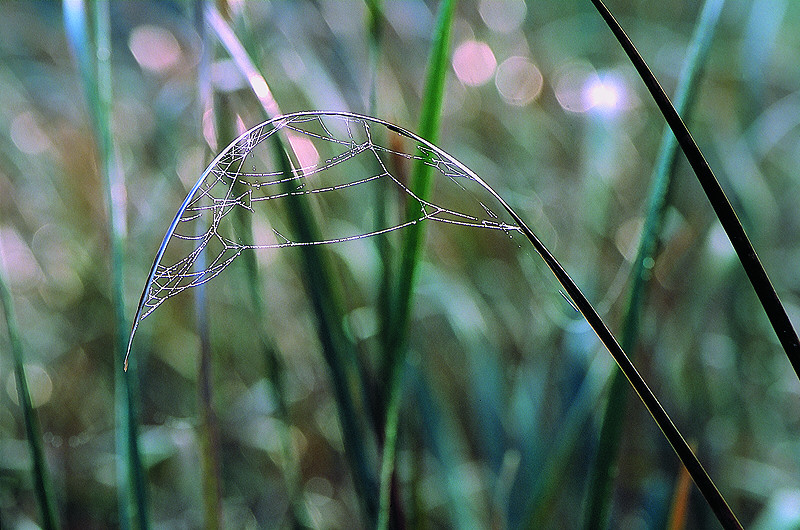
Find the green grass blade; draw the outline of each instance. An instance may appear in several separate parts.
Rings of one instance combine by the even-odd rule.
[[[138,414],[136,409],[135,384],[138,372],[134,364],[127,372],[122,370],[128,340],[125,314],[123,280],[124,276],[123,259],[125,240],[125,216],[124,179],[114,143],[111,124],[112,88],[110,23],[110,3],[106,0],[98,0],[95,6],[95,50],[97,61],[97,83],[98,103],[95,111],[98,127],[97,133],[104,175],[111,244],[111,262],[116,336],[115,351],[119,361],[114,367],[119,397],[117,401],[120,412],[119,421],[123,429],[128,478],[132,492],[134,510],[129,516],[138,523],[138,528],[145,529],[149,527],[146,485],[138,440]]]
[[[550,452],[543,465],[537,465],[540,470],[529,498],[529,505],[523,520],[527,528],[542,528],[552,523],[550,517],[554,505],[567,477],[570,465],[574,464],[577,444],[584,438],[583,433],[591,414],[596,410],[598,401],[611,378],[613,363],[607,362],[607,358],[595,359],[587,372],[583,382],[561,423],[558,434],[552,438]]]
[[[363,503],[370,525],[377,519],[378,498],[374,473],[368,462],[364,429],[360,421],[352,390],[355,385],[363,396],[365,389],[362,373],[359,369],[355,347],[344,328],[342,297],[337,288],[331,266],[324,251],[316,245],[301,246],[300,252],[306,287],[317,319],[318,333],[323,349],[323,355],[330,371],[335,400],[338,406],[345,448],[356,489]],[[206,8],[206,19],[235,64],[249,84],[252,91],[261,104],[267,119],[280,115],[280,110],[264,77],[258,70],[234,32],[213,6]],[[300,240],[313,241],[318,239],[318,230],[303,198],[292,196],[289,211],[293,229]],[[276,135],[275,148],[285,174],[292,174],[294,170],[287,150],[288,142]]]
[[[632,272],[632,282],[628,295],[621,336],[621,347],[632,355],[636,351],[641,313],[645,300],[647,283],[651,268],[644,264],[653,262],[658,234],[661,229],[668,191],[674,170],[678,147],[674,135],[666,128],[663,136],[649,194],[646,217]],[[597,454],[591,475],[584,522],[586,528],[597,528],[606,526],[609,517],[613,482],[625,414],[627,399],[629,394],[624,376],[618,371],[614,377],[604,413]],[[708,0],[704,5],[691,40],[677,86],[675,99],[677,111],[683,115],[687,113],[696,97],[702,66],[706,60],[710,45],[724,0]]]
[[[367,8],[367,28],[370,62],[370,86],[368,108],[368,115],[377,116],[377,85],[378,69],[381,52],[381,46],[384,24],[382,0],[365,0]]]
[[[433,143],[437,141],[444,94],[444,87],[448,65],[450,32],[455,9],[455,0],[444,0],[441,5],[436,25],[433,45],[430,56],[420,118],[419,136]],[[396,314],[393,320],[394,337],[390,344],[389,359],[390,367],[398,362],[396,358],[400,354],[407,330],[413,299],[413,288],[421,250],[424,240],[424,231],[421,223],[416,223],[407,228],[403,242],[396,299],[397,303]],[[409,187],[416,196],[424,200],[429,199],[433,183],[430,166],[418,160],[413,167]],[[406,214],[408,218],[417,218],[421,204],[415,200],[410,200]]]
[[[688,129],[656,78],[624,31],[601,0],[591,0],[627,54],[654,99],[692,167],[722,226],[729,238],[780,342],[796,374],[800,377],[800,340],[769,278],[727,197]]]
[[[136,365],[132,364],[127,371],[123,370],[128,339],[128,329],[124,313],[123,262],[125,231],[125,215],[124,180],[117,157],[111,130],[111,107],[112,101],[111,72],[110,6],[107,1],[98,1],[94,6],[94,38],[91,39],[85,3],[81,0],[64,1],[65,28],[79,67],[98,146],[108,220],[111,252],[112,296],[115,332],[114,347],[115,400],[118,495],[121,527],[128,528],[136,520],[140,528],[148,528],[147,493],[138,442],[138,424],[135,400]]]
[[[339,409],[346,452],[350,459],[356,487],[365,507],[370,524],[376,519],[378,504],[373,474],[367,461],[363,432],[350,389],[357,382],[360,375],[356,368],[354,346],[342,327],[341,295],[336,288],[327,255],[318,245],[304,245],[300,247],[302,266],[309,296],[317,318],[319,334],[323,349],[323,354],[330,370],[334,393]],[[291,227],[298,241],[321,241],[320,236],[303,196],[289,194],[288,198],[291,204],[289,208]],[[282,174],[289,175],[295,173],[288,155],[283,149],[282,142],[275,141],[275,149],[282,150],[278,157],[282,164]],[[287,191],[291,191],[291,181],[287,179]]]
[[[401,367],[404,360],[404,346],[413,299],[413,289],[424,238],[423,223],[414,223],[406,229],[403,240],[397,290],[393,299],[396,303],[391,319],[390,336],[385,354],[386,372],[389,388],[386,412],[387,412],[381,470],[379,517],[378,528],[382,530],[388,526],[390,507],[389,503],[394,463],[395,449],[402,383]],[[450,33],[455,11],[455,0],[444,0],[440,6],[428,67],[420,120],[420,136],[434,143],[438,136],[446,75],[448,67]],[[409,187],[416,196],[424,200],[429,198],[433,182],[430,167],[418,159],[413,167]],[[407,218],[416,218],[422,205],[413,198],[408,205]]]
[[[270,384],[276,404],[276,415],[280,421],[277,426],[282,462],[283,477],[286,485],[290,506],[291,527],[295,527],[301,524],[308,524],[309,519],[302,501],[299,466],[292,447],[289,412],[286,396],[284,380],[284,368],[277,349],[266,330],[267,318],[267,304],[263,298],[261,288],[262,282],[254,252],[246,252],[242,257],[244,264],[244,272],[248,288],[249,301],[256,321],[256,329],[266,369],[266,377]],[[219,93],[215,105],[210,100],[206,108],[212,111],[215,118],[215,130],[217,137],[214,149],[216,150],[232,141],[236,135],[231,126],[236,119],[228,97]],[[253,243],[252,225],[250,217],[241,212],[237,212],[236,221],[236,232],[243,242],[249,245]],[[199,81],[208,93],[209,99],[214,99],[210,69],[206,68]],[[207,39],[206,26],[204,17],[205,5],[209,4],[208,0],[198,3],[198,23],[202,36]],[[227,35],[240,54],[245,48],[235,38],[235,33],[231,30]],[[205,40],[204,48],[210,57],[213,44],[209,41]],[[223,31],[231,29],[220,12],[220,19],[227,23]],[[273,99],[271,104],[278,108]]]
[[[493,192],[495,197],[509,213],[553,273],[571,299],[576,309],[580,312],[611,355],[686,468],[718,519],[725,528],[741,528],[740,524],[727,503],[698,459],[647,384],[597,312],[563,267],[513,209],[500,196]]]
[[[2,248],[0,248],[0,303],[2,303],[13,360],[19,403],[23,413],[24,422],[33,468],[34,487],[38,504],[42,527],[47,530],[54,530],[59,527],[56,509],[56,505],[43,448],[41,431],[37,413],[32,404],[24,370],[24,356],[17,324],[12,296],[5,281],[5,268],[2,256]]]

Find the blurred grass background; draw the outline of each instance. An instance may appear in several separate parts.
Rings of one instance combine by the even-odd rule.
[[[398,435],[396,482],[402,517],[412,526],[522,526],[542,512],[544,526],[573,527],[580,525],[612,366],[607,353],[563,297],[538,259],[495,234],[429,226],[414,299]],[[455,8],[438,143],[490,183],[518,210],[578,282],[615,332],[620,329],[626,291],[664,122],[613,37],[588,2],[461,1]],[[16,314],[32,403],[36,407],[60,522],[70,528],[118,527],[114,398],[115,336],[111,254],[102,168],[81,78],[67,42],[60,4],[0,3],[0,248]],[[800,524],[799,384],[689,166],[679,156],[640,330],[637,364],[746,527],[793,528]],[[347,460],[331,383],[305,291],[299,255],[288,251],[257,256],[260,285],[252,287],[242,266],[232,268],[208,286],[207,299],[218,444],[222,525],[229,528],[289,526],[298,501],[313,527],[369,526]],[[723,9],[688,125],[732,201],[794,322],[800,321],[800,219],[798,215],[800,144],[800,5],[784,0],[728,0]],[[111,3],[112,131],[128,200],[123,300],[130,320],[158,243],[182,198],[208,162],[212,119],[201,119],[200,84],[207,81],[227,100],[227,127],[233,130],[263,121],[263,113],[238,69],[224,52],[213,53],[204,80],[198,82],[202,45],[215,37],[198,35],[193,7],[171,2]],[[364,111],[416,131],[438,2],[386,1],[377,58],[371,59],[370,17],[363,1],[229,2],[226,16],[285,112],[313,109]],[[202,484],[198,374],[200,339],[190,295],[166,302],[137,335],[140,445],[150,499],[148,518],[154,527],[197,527],[208,523]],[[680,481],[679,463],[639,401],[629,400],[612,496],[611,526],[664,528]],[[3,327],[0,342],[0,522],[11,529],[40,523],[22,412],[19,406],[9,335]],[[609,3],[669,94],[673,92],[701,6],[686,1]],[[344,285],[344,324],[361,355],[372,362],[379,331],[377,241],[326,247]],[[284,391],[277,400],[257,328],[264,325],[283,365]],[[714,528],[717,522],[693,489],[685,522],[688,528]],[[299,495],[287,484],[286,431],[297,466]],[[364,440],[376,479],[380,464],[375,433]],[[254,321],[263,312],[248,301],[254,288],[263,293],[267,323]],[[555,476],[546,472],[565,449],[567,466]]]

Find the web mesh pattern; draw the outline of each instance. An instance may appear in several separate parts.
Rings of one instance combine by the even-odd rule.
[[[498,196],[477,176],[444,152],[409,132],[385,122],[362,116],[342,113],[300,113],[281,117],[255,127],[236,140],[214,160],[183,202],[160,247],[135,317],[132,331],[168,298],[213,279],[245,252],[296,246],[341,243],[397,231],[419,222],[430,221],[474,228],[502,231],[510,235],[521,230],[515,222],[501,219],[502,206],[489,202]],[[289,217],[298,200],[304,201],[313,211],[321,232],[312,238],[294,233]],[[409,187],[408,180],[417,160],[432,168],[433,200],[422,200]],[[237,226],[237,218],[257,215],[269,229],[256,231],[253,238]],[[374,204],[381,187],[389,205],[389,214],[378,217],[383,223],[377,225]]]

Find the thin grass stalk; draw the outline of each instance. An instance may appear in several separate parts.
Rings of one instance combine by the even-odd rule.
[[[22,410],[27,439],[32,462],[32,470],[34,486],[42,527],[46,530],[54,530],[59,528],[55,501],[44,451],[40,425],[37,412],[32,404],[24,368],[25,359],[15,313],[13,298],[5,281],[5,265],[2,254],[2,248],[0,248],[0,303],[2,303],[10,346],[13,360],[19,404]]]
[[[568,475],[568,469],[574,463],[577,445],[583,438],[583,431],[588,420],[596,408],[603,391],[608,387],[614,365],[605,358],[595,358],[586,375],[583,382],[561,424],[558,434],[552,438],[552,450],[542,466],[531,493],[528,510],[523,519],[525,526],[532,529],[541,528],[548,526],[557,495]]]
[[[129,528],[137,519],[140,528],[148,528],[146,487],[138,443],[138,422],[135,407],[135,383],[137,371],[135,366],[126,374],[116,360],[124,359],[127,345],[127,327],[124,313],[123,264],[125,229],[125,204],[124,181],[117,159],[111,131],[111,82],[110,7],[107,1],[99,1],[95,4],[94,35],[92,39],[84,0],[67,0],[63,4],[66,33],[78,64],[90,116],[97,143],[104,186],[104,195],[108,217],[111,258],[112,293],[115,333],[113,352],[115,381],[115,393],[117,488],[120,527]]]
[[[322,343],[323,354],[330,370],[335,398],[340,408],[340,417],[346,453],[350,459],[357,491],[364,505],[371,526],[376,519],[378,506],[374,479],[367,461],[361,426],[350,389],[356,383],[359,376],[353,362],[355,354],[352,344],[340,327],[342,322],[340,306],[341,295],[331,282],[330,265],[325,254],[315,245],[302,245],[300,249],[302,266],[309,296],[318,321],[319,337]],[[291,228],[298,241],[317,241],[321,240],[315,224],[311,222],[312,216],[302,196],[288,194]],[[296,174],[289,158],[279,142],[274,142],[275,150],[281,150],[279,157],[284,175]],[[287,179],[287,191],[291,190],[291,181]]]
[[[395,258],[392,251],[389,234],[374,235],[379,257],[379,280],[377,300],[377,310],[379,323],[378,334],[382,360],[388,358],[393,302],[392,291],[395,275]],[[368,10],[367,25],[371,71],[370,76],[369,115],[378,116],[378,79],[383,31],[385,25],[382,0],[366,0]],[[370,386],[368,406],[374,428],[378,435],[379,445],[383,447],[388,432],[393,441],[395,439],[399,420],[398,410],[390,411],[389,416],[394,415],[393,425],[385,426],[386,398],[391,395],[391,391],[381,390],[377,382],[364,377]],[[386,225],[391,209],[389,202],[391,183],[386,179],[381,179],[375,189],[375,229],[379,230]],[[389,489],[393,497],[390,501],[388,520],[395,527],[405,527],[406,523],[399,497],[399,491],[394,485],[397,478],[395,473],[388,477],[380,477],[381,482],[392,483]],[[392,442],[389,461],[394,461],[394,455],[396,442]],[[391,472],[391,468],[385,468],[383,459],[381,473]],[[398,399],[387,406],[396,408],[400,405]]]
[[[443,0],[440,6],[428,67],[419,126],[419,136],[433,143],[437,141],[448,64],[450,33],[455,9],[456,0]],[[421,250],[424,242],[424,232],[422,223],[415,223],[408,227],[404,232],[401,260],[396,298],[397,306],[393,322],[394,333],[389,358],[390,373],[397,367],[407,332],[408,323],[413,300],[413,288]],[[433,183],[430,166],[419,160],[413,166],[409,189],[422,200],[427,200],[430,196]],[[410,199],[406,214],[409,219],[417,218],[422,205],[415,199]]]
[[[627,54],[648,89],[674,134],[681,148],[694,171],[736,253],[796,374],[800,377],[800,340],[782,304],[741,223],[723,190],[685,124],[654,75],[627,35],[601,0],[591,0]]]
[[[405,360],[405,344],[413,299],[414,283],[424,239],[423,223],[414,223],[406,229],[403,240],[397,290],[393,299],[396,304],[391,320],[390,337],[386,354],[386,373],[389,386],[383,451],[380,478],[379,530],[387,528],[389,520],[391,479],[394,472],[396,441],[402,391],[402,365]],[[450,34],[455,10],[455,0],[444,0],[440,5],[428,67],[419,126],[420,136],[431,142],[437,142],[448,62]],[[433,183],[430,166],[418,159],[413,167],[409,188],[419,199],[426,200],[430,197]],[[406,214],[407,218],[416,218],[422,205],[417,199],[410,199]]]
[[[221,480],[221,469],[219,457],[219,434],[217,420],[213,405],[212,353],[209,332],[209,325],[205,284],[200,284],[194,292],[195,316],[200,343],[198,378],[198,399],[201,416],[199,430],[203,493],[204,521],[207,528],[214,529],[221,528],[223,522]],[[198,67],[198,129],[202,132],[204,115],[213,111],[213,92],[210,63],[213,46],[209,40],[203,15],[205,0],[197,0],[194,5],[194,17],[195,27],[200,37],[201,51]],[[203,271],[206,266],[206,253],[205,249],[199,254],[194,270]],[[212,159],[220,143],[216,134],[212,141],[213,145],[208,145],[207,153]]]
[[[392,291],[395,268],[389,234],[374,235],[379,257],[379,281],[376,307],[379,320],[378,334],[380,346],[386,358],[391,327],[392,299]],[[378,116],[377,84],[384,24],[382,0],[365,0],[367,8],[366,27],[370,66],[370,73],[368,115]],[[388,196],[390,185],[386,179],[382,179],[375,188],[375,229],[379,230],[386,225],[389,214]],[[374,384],[369,395],[376,395],[370,406],[373,424],[382,445],[384,433],[382,432],[387,392],[382,392]]]
[[[498,195],[494,193],[495,198],[503,205],[553,273],[571,299],[574,305],[587,321],[620,368],[692,477],[694,481],[724,528],[741,529],[741,525],[723,497],[705,470],[660,403],[589,301],[561,265],[512,208]]]
[[[649,193],[645,220],[639,244],[632,268],[632,281],[628,294],[621,335],[621,347],[633,357],[637,348],[640,320],[647,293],[647,286],[655,256],[658,235],[661,231],[668,193],[674,172],[678,146],[674,135],[667,127],[663,135]],[[614,473],[617,463],[629,392],[624,375],[617,371],[614,376],[604,412],[597,453],[590,478],[588,497],[584,518],[585,528],[600,528],[608,524],[613,489]],[[675,98],[677,111],[684,116],[688,113],[697,95],[702,68],[705,63],[724,0],[709,0],[704,3],[679,76]]]
[[[388,233],[375,236],[380,261],[379,282],[377,300],[377,307],[379,319],[379,332],[380,342],[385,357],[387,356],[391,324],[392,309],[393,305],[392,290],[394,275],[394,261]],[[369,115],[378,116],[377,87],[378,71],[380,60],[384,20],[381,0],[366,0],[367,10],[367,31],[371,70],[370,74]],[[389,183],[382,179],[375,191],[375,226],[378,230],[386,225],[388,210],[388,201]],[[384,420],[383,415],[386,403],[380,403],[373,407],[375,428],[383,439],[384,434],[380,432]]]
[[[377,115],[377,84],[379,61],[380,63],[382,37],[384,28],[383,8],[383,4],[382,0],[365,0],[367,8],[367,28],[370,68],[370,80],[368,110],[368,114],[373,116]]]
[[[386,421],[384,431],[384,440],[380,474],[379,508],[377,530],[386,530],[389,525],[391,508],[390,501],[390,495],[392,487],[392,479],[395,469],[394,465],[396,449],[400,407],[402,392],[402,366],[395,370],[396,374],[392,379],[388,396],[389,400],[386,411]]]
[[[345,449],[355,485],[370,525],[377,519],[378,498],[374,473],[368,462],[364,429],[361,424],[351,389],[356,386],[364,397],[365,389],[363,374],[359,369],[355,347],[343,327],[344,323],[341,294],[337,291],[331,266],[325,253],[315,245],[301,246],[300,252],[306,285],[317,319],[318,333],[323,349],[323,354],[331,374],[331,380],[340,418]],[[280,110],[266,80],[256,67],[238,38],[219,12],[209,4],[205,13],[207,21],[248,83],[251,89],[263,108],[266,118],[270,119],[280,115]],[[291,196],[291,218],[293,228],[299,239],[311,241],[318,239],[318,231],[304,201],[299,197]],[[285,174],[289,175],[295,172],[289,157],[290,143],[279,135],[275,135],[275,149]]]
[[[685,467],[681,466],[679,470],[679,476],[676,484],[670,509],[666,525],[666,530],[683,530],[686,526],[687,522],[691,489],[691,478]]]
[[[291,527],[297,527],[310,521],[303,505],[299,466],[292,447],[289,412],[286,396],[284,378],[284,368],[275,345],[266,330],[267,322],[267,312],[261,289],[262,281],[254,252],[245,252],[242,257],[244,263],[250,303],[257,323],[256,331],[265,365],[266,377],[270,384],[276,404],[276,415],[279,419],[278,436],[280,441],[281,465],[290,505],[289,519]],[[216,151],[218,147],[226,145],[236,137],[236,131],[231,127],[237,118],[231,107],[229,97],[218,93],[215,105],[209,108],[215,117]],[[236,218],[238,235],[246,245],[253,245],[252,223],[244,211],[236,211]],[[220,15],[229,27],[230,10],[227,2],[216,2],[222,9]],[[203,81],[211,89],[211,78],[209,74]],[[208,42],[209,52],[212,45]],[[202,24],[205,32],[205,21]]]
[[[106,0],[98,0],[95,6],[95,45],[97,72],[97,94],[96,107],[98,143],[105,181],[105,193],[109,220],[114,313],[115,317],[115,352],[120,362],[114,362],[117,400],[119,439],[125,447],[126,470],[132,497],[131,521],[136,521],[141,530],[149,527],[146,485],[138,442],[138,414],[136,409],[135,382],[138,372],[135,365],[123,372],[124,357],[128,340],[125,314],[123,280],[124,276],[123,261],[126,228],[124,178],[118,160],[112,134],[111,116],[112,92],[110,20],[110,3]]]
[[[378,527],[390,523],[395,527],[406,527],[405,517],[402,513],[398,490],[394,485],[397,478],[392,466],[387,466],[387,462],[393,462],[396,449],[396,438],[399,420],[399,399],[392,400],[388,405],[382,401],[393,395],[391,389],[380,393],[375,382],[369,381],[373,385],[369,396],[374,399],[369,404],[372,420],[381,446],[385,445],[387,435],[392,441],[387,450],[390,454],[382,459],[381,473],[391,473],[391,475],[380,477],[381,484],[391,484],[387,491],[380,490],[379,494],[392,495],[393,499],[385,499],[389,506],[389,513],[385,514],[379,511],[379,519],[383,516],[388,516],[386,521],[379,520]],[[380,265],[377,304],[379,323],[379,339],[384,359],[388,358],[388,343],[391,332],[391,322],[393,303],[392,290],[395,274],[395,262],[390,241],[389,234],[379,234],[375,236]],[[380,62],[382,39],[385,24],[382,0],[366,0],[368,10],[367,21],[367,31],[371,69],[370,76],[369,108],[368,115],[378,116],[378,74]],[[388,179],[381,179],[375,189],[375,229],[379,230],[386,225],[390,207],[388,201],[391,190]],[[384,424],[387,418],[391,420],[391,425]]]

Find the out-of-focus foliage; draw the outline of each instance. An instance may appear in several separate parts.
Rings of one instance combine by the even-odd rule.
[[[415,300],[398,449],[399,500],[408,523],[518,526],[536,504],[542,480],[554,481],[558,494],[547,508],[552,525],[576,527],[593,456],[610,359],[535,256],[501,234],[430,225]],[[617,331],[663,121],[629,63],[588,1],[463,0],[457,7],[439,144],[485,179],[520,212]],[[27,359],[30,391],[38,411],[62,523],[75,529],[117,525],[114,471],[113,334],[107,220],[90,121],[58,4],[0,3],[0,243]],[[678,165],[635,362],[686,436],[744,525],[793,528],[800,519],[800,386],[694,176],[682,159]],[[275,403],[257,337],[247,290],[260,289],[266,303],[269,332],[286,366],[286,399],[305,506],[316,526],[343,527],[364,520],[343,453],[338,418],[295,248],[257,254],[263,285],[247,285],[243,266],[235,264],[208,286],[216,407],[219,418],[224,522],[231,528],[277,526],[286,522],[288,505]],[[800,4],[786,0],[731,0],[725,5],[689,126],[737,210],[792,319],[800,325],[800,32]],[[115,140],[125,176],[127,204],[126,303],[132,314],[159,242],[186,192],[206,166],[203,124],[198,123],[197,78],[200,44],[190,10],[170,2],[122,2],[111,5]],[[232,26],[267,79],[284,113],[310,109],[367,111],[371,80],[366,6],[356,0],[230,3]],[[204,518],[196,425],[198,341],[191,295],[181,295],[166,303],[142,324],[132,353],[140,359],[141,433],[154,524],[199,526]],[[680,476],[676,457],[640,404],[631,399],[614,496],[613,526],[663,526]],[[378,117],[415,129],[437,4],[386,0],[376,91]],[[0,332],[0,520],[11,529],[37,520],[24,428],[17,400],[7,332]],[[697,1],[609,2],[668,92],[672,91],[697,15]],[[347,295],[346,322],[369,371],[376,363],[378,255],[372,240],[326,246]],[[227,93],[241,131],[261,120],[256,101],[233,63],[221,57],[210,68],[216,90]],[[574,445],[570,468],[557,478],[541,474],[563,443]],[[711,526],[713,517],[700,496],[691,495],[687,523],[692,528]],[[581,428],[564,435],[565,417],[588,410]]]

